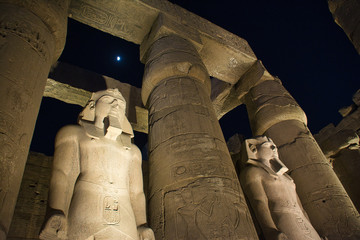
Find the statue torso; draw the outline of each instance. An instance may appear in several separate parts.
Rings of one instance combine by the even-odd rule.
[[[69,239],[85,239],[92,235],[109,236],[108,239],[137,239],[137,233],[135,219],[130,199],[129,178],[130,169],[133,159],[133,150],[124,148],[121,142],[104,138],[106,137],[94,138],[89,136],[83,131],[78,138],[78,149],[80,173],[75,184],[74,191],[69,210]],[[87,230],[85,231],[78,231],[80,229]],[[119,236],[114,238],[113,235]]]
[[[277,175],[271,174],[259,167],[250,166],[255,174],[262,180],[259,182],[264,190],[267,199],[267,203],[273,220],[278,229],[286,234],[289,239],[315,239],[319,240],[320,239],[318,235],[308,219],[303,212],[302,207],[298,201],[295,184],[291,178],[287,174]]]

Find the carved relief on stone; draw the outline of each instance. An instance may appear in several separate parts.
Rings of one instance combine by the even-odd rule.
[[[67,126],[60,130],[56,138],[53,170],[49,193],[49,216],[39,239],[65,239],[74,240],[97,239],[131,240],[144,239],[154,240],[154,235],[151,229],[143,226],[146,222],[145,203],[141,170],[141,154],[139,150],[131,141],[133,134],[130,124],[125,116],[125,101],[118,89],[110,89],[94,93],[82,112],[79,116],[79,126]]]
[[[39,24],[40,20],[33,18],[27,16],[25,11],[17,11],[15,6],[13,11],[3,14],[0,19],[0,35],[6,39],[10,33],[22,39],[29,44],[32,48],[36,50],[40,57],[47,60],[50,56],[49,52],[51,52],[53,47],[48,41],[50,36],[46,29],[42,27],[43,23]],[[13,15],[16,14],[16,16]]]
[[[199,240],[214,239],[230,239],[228,240],[242,239],[253,235],[253,230],[252,221],[245,202],[245,199],[241,198],[238,194],[234,194],[233,186],[230,180],[218,178],[199,178],[191,183],[178,187],[174,190],[166,191],[164,198],[164,212],[166,212],[164,219],[167,223],[164,230],[166,238],[179,240],[186,239],[195,239]],[[219,185],[222,185],[222,191],[219,191]],[[170,220],[175,218],[175,222]]]
[[[243,168],[240,174],[240,179],[245,193],[248,197],[257,219],[262,229],[266,239],[289,239],[293,240],[316,239],[321,240],[316,231],[312,226],[305,212],[297,195],[294,182],[290,176],[285,173],[289,170],[281,161],[278,156],[277,148],[271,139],[265,136],[259,136],[254,138],[246,140],[242,160]]]

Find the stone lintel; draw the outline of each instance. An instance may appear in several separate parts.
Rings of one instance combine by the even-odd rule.
[[[134,130],[139,132],[148,133],[148,110],[143,105],[141,101],[141,89],[135,87],[112,78],[89,71],[64,63],[57,62],[52,69],[45,88],[44,97],[51,97],[70,104],[74,104],[84,107],[91,96],[91,92],[97,91],[106,88],[113,88],[117,87],[122,93],[127,102],[127,108],[126,112],[128,119]],[[238,85],[240,82],[233,85],[214,78],[212,81],[211,99],[218,119],[242,103],[242,97],[246,94],[249,89]],[[256,84],[262,81],[255,82],[255,78],[252,78],[250,73],[246,73],[242,81],[251,82]],[[263,76],[256,80],[267,79],[268,74],[265,69]],[[255,66],[259,66],[258,61],[248,72],[254,71]]]
[[[61,83],[54,80],[48,77],[43,96],[45,97],[49,97],[57,99],[66,103],[78,105],[84,107],[90,98],[91,98],[92,92],[70,86],[71,85]]]
[[[279,80],[273,77],[265,68],[260,60],[257,60],[242,76],[235,84],[226,83],[215,78],[212,79],[212,84],[211,99],[213,103],[216,114],[219,119],[227,113],[236,107],[244,103],[244,97],[249,91],[253,87],[264,81],[270,80],[279,81]]]
[[[78,21],[105,32],[140,45],[153,26],[156,19],[163,21],[166,25],[159,29],[174,33],[194,43],[210,75],[223,81],[235,84],[238,80],[256,60],[256,57],[247,42],[247,41],[186,10],[176,5],[164,0],[138,0],[128,1],[108,0],[105,5],[102,1],[91,0],[72,0],[70,7],[70,17]]]
[[[135,131],[147,133],[148,131],[148,118],[147,111],[142,104],[140,94],[141,89],[135,87],[129,84],[121,82],[115,79],[92,72],[64,63],[58,62],[52,70],[47,81],[44,94],[45,97],[51,97],[67,103],[84,106],[91,97],[92,92],[103,90],[107,88],[118,88],[122,94],[126,101],[126,115],[133,128]]]
[[[150,33],[146,35],[140,46],[140,59],[142,63],[145,63],[147,58],[146,54],[151,45],[160,38],[165,37],[171,35],[176,35],[185,39],[191,42],[198,51],[200,51],[202,47],[202,42],[198,32],[194,29],[183,25],[174,21],[160,12],[152,27]]]

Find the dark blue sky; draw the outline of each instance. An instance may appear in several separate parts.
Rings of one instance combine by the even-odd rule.
[[[307,114],[309,127],[312,132],[316,133],[330,122],[337,124],[341,117],[337,109],[351,104],[351,97],[360,86],[359,76],[360,64],[360,57],[342,29],[336,25],[328,8],[327,1],[299,0],[278,0],[274,1],[262,0],[250,0],[246,1],[236,0],[221,1],[209,0],[171,0],[175,3],[231,32],[247,40],[259,60],[260,59],[271,74],[279,77],[287,89],[298,102]],[[66,46],[60,60],[132,84],[140,88],[144,65],[139,62],[139,47],[133,44],[96,30],[70,19],[68,27],[68,34]],[[44,98],[40,112],[31,149],[52,155],[54,137],[59,128],[67,124],[76,123],[77,115],[81,107],[65,104],[53,99]],[[238,132],[250,136],[245,106],[241,106],[225,116],[220,121],[226,139]],[[118,54],[123,58],[120,62],[115,61]]]
[[[260,59],[271,74],[277,76],[282,80],[283,84],[298,102],[308,116],[308,126],[314,134],[331,122],[336,124],[342,119],[337,109],[351,104],[351,97],[360,87],[359,71],[360,67],[360,57],[342,29],[335,23],[328,8],[327,1],[299,0],[282,0],[270,1],[266,0],[236,1],[211,1],[171,0],[175,3],[185,8],[235,34],[247,40],[259,60]],[[243,119],[244,109],[235,109],[236,113],[226,116],[221,121],[226,137],[230,136],[232,131],[248,132],[235,125],[233,130],[225,127],[234,122],[236,118]]]

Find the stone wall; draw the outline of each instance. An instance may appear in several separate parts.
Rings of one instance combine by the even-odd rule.
[[[343,118],[336,126],[332,123],[323,128],[315,137],[325,155],[332,164],[333,168],[353,202],[358,211],[360,210],[360,190],[358,186],[360,179],[359,173],[360,169],[360,151],[359,146],[360,124],[360,88],[352,98],[353,104],[347,107],[342,108],[339,111]]]
[[[46,211],[48,191],[51,172],[51,166],[53,157],[47,156],[43,154],[34,152],[30,152],[29,154],[22,181],[19,194],[16,205],[14,214],[8,235],[8,240],[33,239],[38,239],[38,235],[45,216]]]
[[[329,8],[331,12],[336,23],[342,28],[349,38],[355,47],[358,53],[360,54],[360,13],[359,15],[360,7],[360,2],[357,0],[328,0]]]

